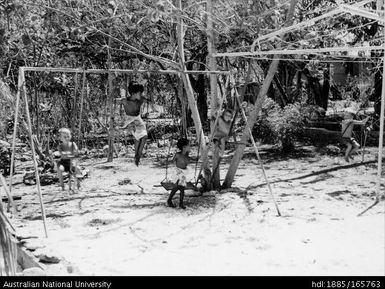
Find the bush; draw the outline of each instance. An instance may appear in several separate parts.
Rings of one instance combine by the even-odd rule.
[[[253,131],[264,143],[278,143],[284,153],[290,151],[294,148],[294,143],[303,132],[304,118],[301,112],[301,108],[300,104],[290,104],[281,109],[279,105],[269,98],[263,106],[261,115],[258,119],[255,129]]]
[[[273,131],[273,129],[269,119],[269,115],[276,114],[281,110],[280,106],[274,101],[272,99],[268,98],[265,101],[262,106],[262,110],[260,116],[259,116],[253,129],[253,135],[254,135],[264,143],[273,143],[276,141],[276,137]]]

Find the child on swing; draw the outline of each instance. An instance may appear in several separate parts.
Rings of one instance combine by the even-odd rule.
[[[350,111],[346,111],[344,117],[344,119],[341,124],[342,136],[343,143],[346,145],[345,156],[346,163],[347,162],[349,162],[349,159],[353,159],[353,154],[361,147],[352,135],[353,133],[354,125],[365,125],[367,121],[368,121],[370,117],[369,116],[363,120],[362,121],[358,121],[353,119],[354,115],[354,112]]]
[[[188,164],[190,164],[191,160],[189,156],[190,148],[190,143],[188,139],[184,138],[180,138],[177,143],[177,146],[179,150],[175,155],[173,159],[175,162],[176,167],[175,168],[175,176],[174,174],[175,187],[171,191],[166,204],[170,207],[176,207],[172,201],[172,199],[178,190],[180,193],[179,207],[184,209],[186,208],[183,203],[184,195],[187,183],[188,173]]]
[[[219,147],[219,155],[222,157],[224,153],[225,149],[225,144],[229,137],[232,118],[233,112],[234,111],[228,108],[224,110],[222,114],[218,119],[216,126],[214,130],[213,139],[213,143]]]
[[[81,171],[79,166],[78,166],[75,158],[77,157],[79,153],[77,145],[71,139],[71,131],[67,128],[61,128],[59,131],[61,143],[58,146],[58,150],[60,154],[60,159],[57,164],[58,170],[58,175],[61,187],[64,191],[63,172],[69,172],[76,175],[74,176],[77,178],[81,176]]]
[[[139,164],[143,149],[147,139],[147,135],[146,126],[141,116],[141,108],[143,103],[145,99],[143,96],[144,87],[140,84],[132,81],[129,85],[128,89],[130,96],[115,99],[120,103],[123,104],[124,109],[126,114],[125,123],[120,129],[125,129],[129,127],[133,127],[132,133],[135,139],[135,163],[137,167]]]

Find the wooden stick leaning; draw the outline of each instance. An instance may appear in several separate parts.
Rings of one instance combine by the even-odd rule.
[[[36,184],[38,192],[41,210],[43,221],[45,236],[48,238],[47,228],[46,223],[46,219],[45,210],[43,202],[40,184],[40,178],[39,174],[37,161],[35,151],[35,147],[33,139],[31,120],[29,110],[28,101],[25,83],[24,70],[22,69],[21,68],[19,76],[22,80],[22,89],[24,97],[26,114],[28,128],[29,130],[29,135],[32,154],[34,167],[35,171]]]
[[[83,72],[82,85],[81,94],[81,98],[79,118],[78,138],[80,140],[82,135],[81,131],[82,127],[82,118],[84,102],[84,95],[86,79],[86,74],[87,73]]]
[[[385,49],[384,51],[383,70],[382,85],[381,104],[380,121],[379,142],[378,163],[377,172],[376,193],[376,198],[373,204],[357,215],[361,216],[366,212],[375,206],[380,202],[381,198],[380,194],[381,186],[382,163],[383,146],[384,124],[384,120],[385,112],[384,114],[385,106]],[[384,33],[384,41],[385,39],[385,31]]]
[[[8,189],[6,181],[3,175],[0,172],[0,182],[4,189],[8,198],[8,204],[7,208],[8,212],[11,206],[12,206],[14,212],[16,210],[11,193],[10,192]],[[2,201],[0,197],[0,210],[2,210],[2,204],[1,206]],[[13,226],[12,228],[14,229]]]
[[[281,215],[278,205],[276,201],[272,190],[271,185],[267,177],[266,172],[263,165],[262,160],[260,156],[259,151],[256,144],[250,127],[244,109],[241,104],[240,101],[239,96],[237,91],[235,89],[235,95],[244,120],[250,136],[250,138],[254,147],[258,160],[260,165],[267,185],[272,198],[278,214],[278,216],[282,216]]]
[[[20,103],[20,94],[23,86],[22,79],[19,77],[18,82],[18,88],[16,96],[15,116],[14,117],[14,129],[13,134],[12,149],[11,164],[10,171],[9,190],[11,194],[12,188],[12,183],[14,170],[14,166],[16,141],[17,132],[18,120],[19,109]],[[20,77],[22,69],[22,68],[19,68],[19,75]],[[13,202],[13,199],[11,197],[10,202]]]
[[[5,190],[7,195],[8,195],[8,199],[9,197],[8,192],[9,194],[6,184],[6,182],[2,174],[0,172],[0,181]],[[8,218],[4,213],[3,215],[5,220],[13,231],[12,233],[15,233],[17,231],[15,229]],[[3,212],[2,202],[0,198],[0,211]]]

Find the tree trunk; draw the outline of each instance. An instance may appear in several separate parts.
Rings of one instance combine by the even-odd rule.
[[[326,70],[325,68],[323,74],[323,78],[322,97],[322,103],[321,107],[325,109],[325,111],[327,110],[329,97],[330,85],[330,65],[328,62]]]
[[[208,66],[209,70],[213,71],[217,70],[216,58],[212,56],[215,52],[215,41],[213,27],[213,19],[212,21],[213,13],[213,6],[212,0],[207,0],[206,4],[207,20],[207,35],[208,57]],[[219,102],[217,90],[217,74],[210,74],[210,88],[211,96],[210,100],[211,112],[211,116],[214,116],[220,113],[219,108]],[[212,184],[214,189],[220,189],[220,163],[218,150],[214,150],[216,153],[213,154],[213,167]],[[213,121],[210,126],[212,134],[215,129]]]
[[[273,60],[270,66],[267,74],[260,91],[256,102],[249,116],[248,122],[251,129],[253,127],[257,119],[257,117],[262,107],[263,102],[265,101],[268,90],[276,72],[278,67],[279,60]],[[248,128],[245,128],[242,133],[240,145],[238,145],[233,157],[228,171],[224,182],[222,186],[224,188],[230,188],[234,180],[235,174],[238,168],[241,159],[242,159],[245,147],[250,137],[248,130]]]
[[[196,80],[194,89],[197,94],[197,104],[200,116],[202,122],[202,126],[204,127],[209,124],[208,123],[207,115],[208,111],[207,98],[205,83],[205,75],[201,74],[197,76],[197,82]]]
[[[375,82],[374,87],[375,85],[374,94],[374,100],[375,102],[374,107],[375,113],[379,116],[381,113],[381,100],[382,82],[382,75],[381,70],[383,66],[381,65],[379,69],[376,71],[375,76]],[[378,129],[378,126],[375,128]]]
[[[276,86],[278,89],[280,97],[281,106],[282,108],[288,104],[289,102],[286,94],[284,90],[278,77],[275,74],[274,78],[274,82],[276,85]]]
[[[200,140],[202,155],[202,164],[203,170],[205,177],[205,179],[208,183],[210,180],[210,171],[208,168],[208,151],[206,143],[204,140],[205,138],[199,113],[196,101],[194,96],[194,92],[191,84],[190,79],[185,73],[180,73],[184,84],[185,90],[187,94],[188,104],[191,110],[197,136]],[[177,31],[178,37],[178,44],[180,67],[181,72],[186,70],[184,50],[183,20],[178,15],[178,27]],[[181,0],[178,1],[180,10],[182,10],[182,4]]]
[[[248,119],[248,122],[250,129],[254,126],[258,115],[266,98],[266,95],[276,72],[277,72],[279,61],[279,56],[274,54],[274,59],[271,63],[269,67],[268,71],[258,95],[257,100],[252,110]],[[245,148],[250,136],[247,126],[242,133],[241,140],[241,144],[237,148],[232,159],[231,163],[224,182],[222,186],[224,188],[230,188],[232,184],[241,159],[242,159]],[[291,25],[293,18],[294,10],[298,0],[291,0],[289,9],[286,20],[285,26]]]
[[[308,81],[309,96],[310,95],[312,95],[313,96],[314,104],[320,106],[321,108],[323,104],[323,100],[322,93],[323,93],[322,89],[323,89],[320,84],[318,78],[315,77],[311,75],[310,71],[308,69],[304,69],[303,72],[306,77]]]

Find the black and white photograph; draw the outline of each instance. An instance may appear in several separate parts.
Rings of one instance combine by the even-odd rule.
[[[0,0],[0,288],[118,288],[116,284],[100,277],[193,277],[308,277],[307,288],[384,288],[385,264],[385,208],[384,155],[385,71],[384,60],[385,38],[385,0],[71,0]],[[283,282],[275,288],[287,288]],[[274,288],[271,284],[257,287]]]

